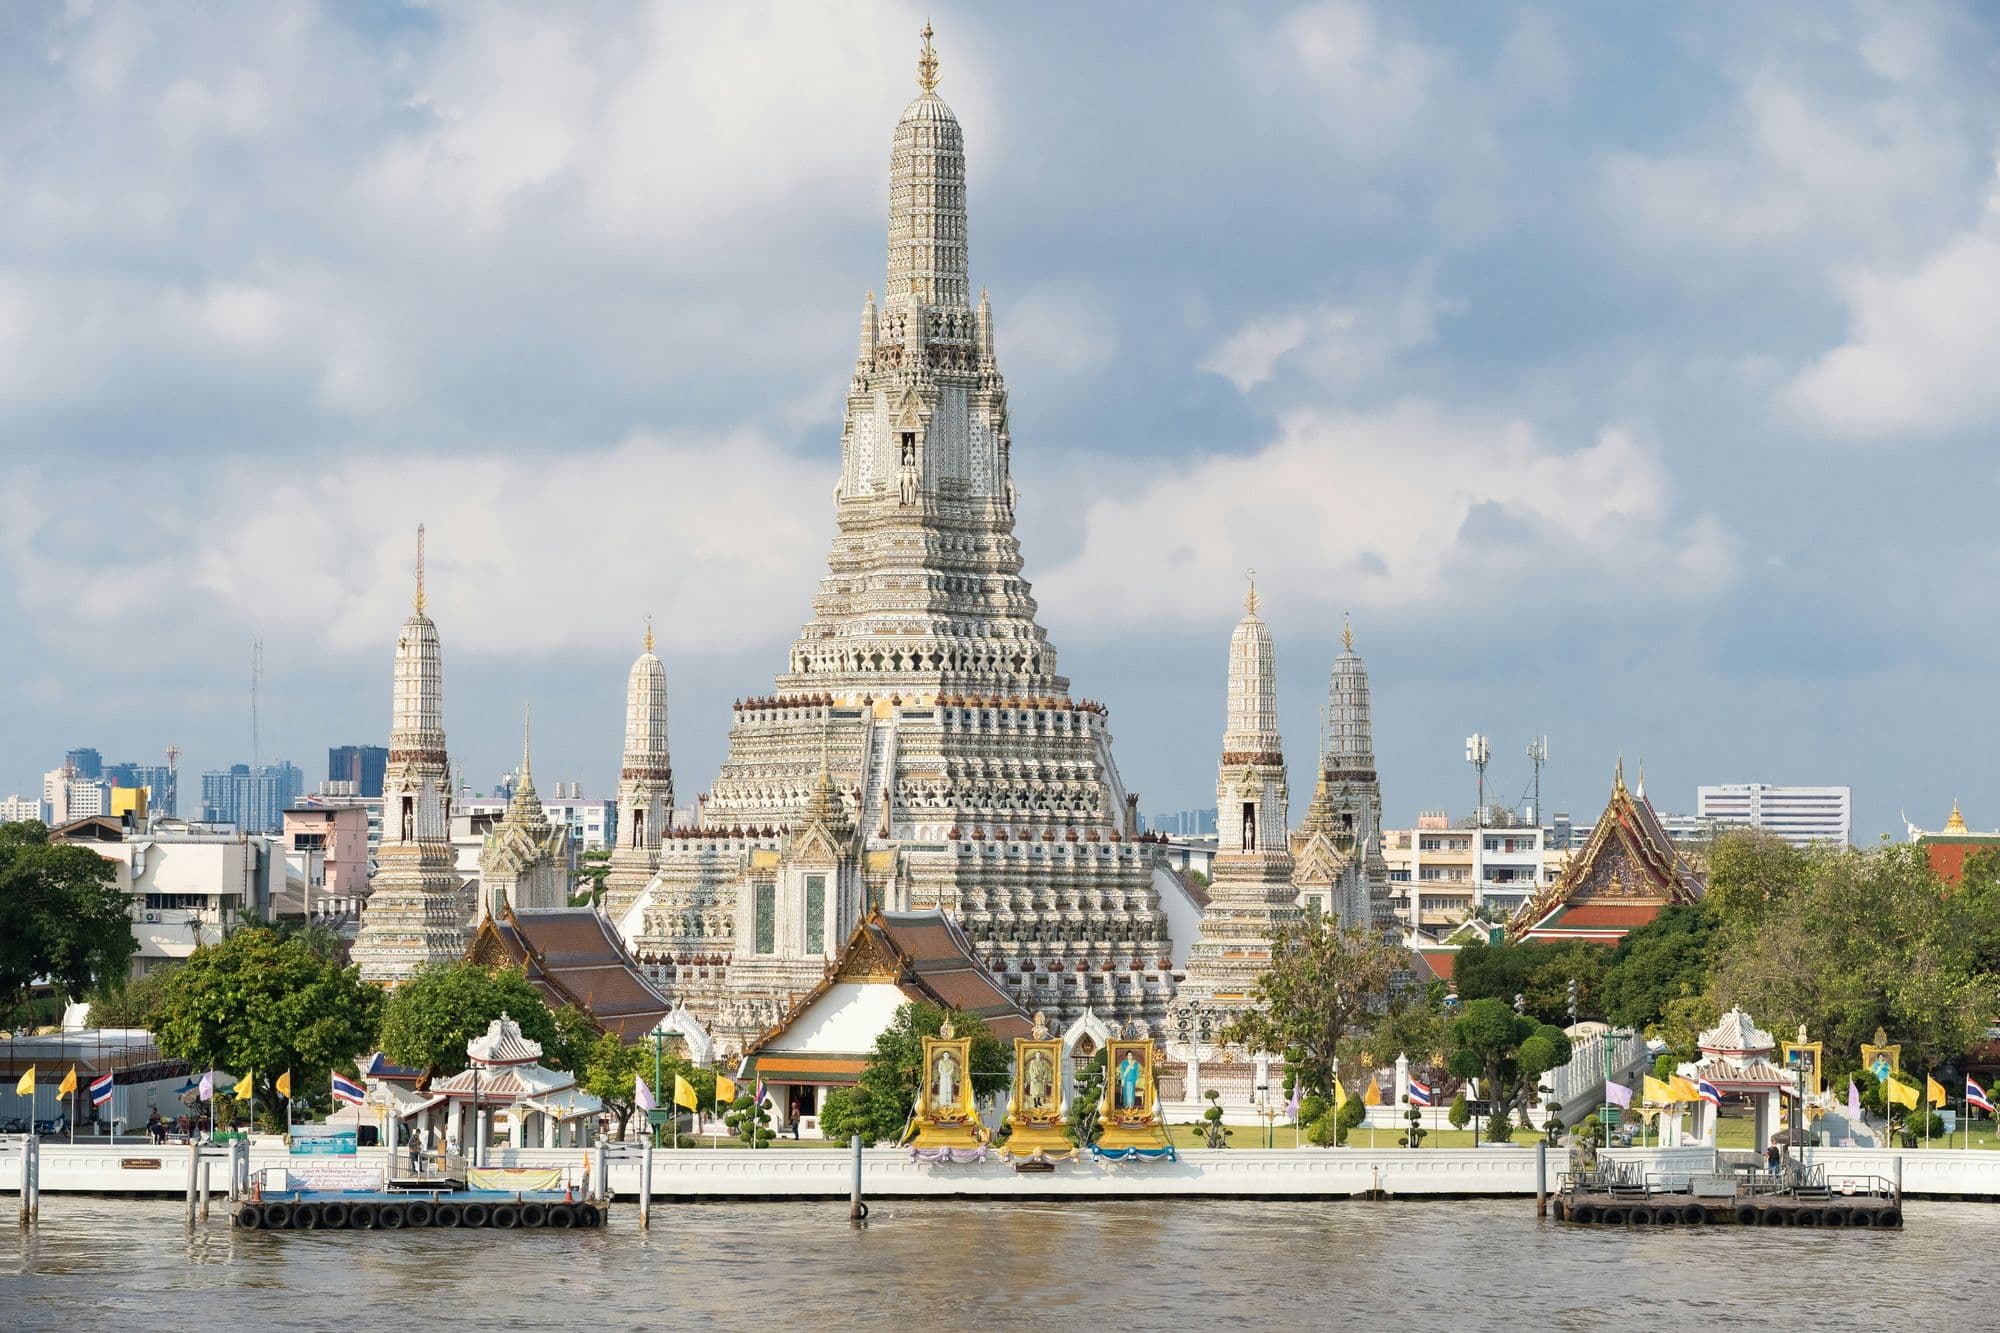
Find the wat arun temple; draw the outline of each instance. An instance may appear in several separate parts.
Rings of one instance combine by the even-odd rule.
[[[735,702],[727,758],[688,822],[674,827],[665,670],[648,641],[630,676],[617,834],[603,908],[657,989],[700,1021],[720,1052],[741,1051],[817,985],[867,912],[941,910],[957,921],[981,965],[1027,1010],[1062,1026],[1089,1012],[1108,1026],[1166,1032],[1178,985],[1188,987],[1208,1016],[1246,991],[1242,932],[1261,937],[1307,910],[1392,928],[1379,842],[1380,803],[1368,734],[1366,677],[1351,644],[1334,669],[1313,806],[1301,831],[1287,830],[1276,714],[1274,649],[1254,606],[1231,646],[1229,723],[1218,783],[1226,844],[1210,894],[1167,866],[1114,762],[1108,710],[1071,692],[1021,569],[1006,383],[999,368],[992,303],[969,282],[966,160],[961,125],[937,92],[938,66],[926,27],[916,95],[896,122],[891,152],[886,286],[864,302],[842,430],[833,543],[810,615],[769,691]],[[425,817],[402,850],[385,824],[384,865],[394,891],[363,918],[364,974],[393,982],[430,944],[443,962],[447,890],[417,847]],[[425,618],[398,653],[398,724],[415,708],[403,691],[434,682],[405,652],[436,662],[436,631]],[[430,748],[442,748],[441,688],[420,740],[427,763],[402,775],[430,802]]]

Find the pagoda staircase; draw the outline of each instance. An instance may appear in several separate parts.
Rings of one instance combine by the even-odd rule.
[[[863,773],[859,824],[864,840],[872,842],[884,837],[882,830],[885,807],[884,800],[885,790],[894,773],[897,733],[895,721],[892,717],[870,719]]]

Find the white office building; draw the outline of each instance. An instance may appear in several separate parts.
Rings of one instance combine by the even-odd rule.
[[[46,822],[46,807],[39,798],[14,795],[0,801],[0,823],[27,822]]]
[[[1717,829],[1750,828],[1764,830],[1799,848],[1824,840],[1845,846],[1851,839],[1851,789],[1847,787],[1803,787],[1753,783],[1699,786],[1698,790],[1697,817],[1711,821]]]

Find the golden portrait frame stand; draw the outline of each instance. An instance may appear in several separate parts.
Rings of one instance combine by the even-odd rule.
[[[1159,1119],[1154,1065],[1155,1043],[1150,1039],[1108,1041],[1106,1072],[1100,1119],[1101,1129],[1093,1154],[1117,1160],[1134,1155],[1146,1158],[1175,1155],[1167,1131]]]
[[[1016,1037],[1013,1086],[1005,1118],[1010,1135],[998,1152],[1006,1160],[1048,1163],[1073,1158],[1079,1153],[1066,1128],[1068,1106],[1062,1095],[1063,1049],[1061,1039],[1050,1036],[1044,1013],[1036,1012],[1032,1037]]]
[[[987,1137],[976,1111],[971,1079],[971,1037],[957,1037],[949,1020],[942,1025],[939,1037],[923,1037],[920,1088],[913,1122],[914,1136],[911,1147],[926,1151],[942,1149],[970,1150],[983,1148]]]

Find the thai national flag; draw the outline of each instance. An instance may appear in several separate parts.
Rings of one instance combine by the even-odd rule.
[[[331,1089],[334,1100],[359,1106],[365,1103],[365,1089],[357,1082],[337,1072],[331,1074]]]
[[[1413,1077],[1409,1080],[1408,1091],[1408,1099],[1411,1104],[1419,1106],[1433,1106],[1433,1095],[1430,1086]]]
[[[1966,1080],[1965,1099],[1968,1106],[1978,1108],[1990,1114],[1994,1114],[1994,1106],[1985,1091],[1978,1083],[1968,1076]]]
[[[90,1099],[94,1107],[103,1105],[112,1099],[114,1084],[114,1074],[106,1073],[91,1081],[89,1085]]]
[[[1704,1078],[1697,1081],[1697,1090],[1699,1099],[1712,1105],[1719,1105],[1721,1094],[1715,1085]]]

